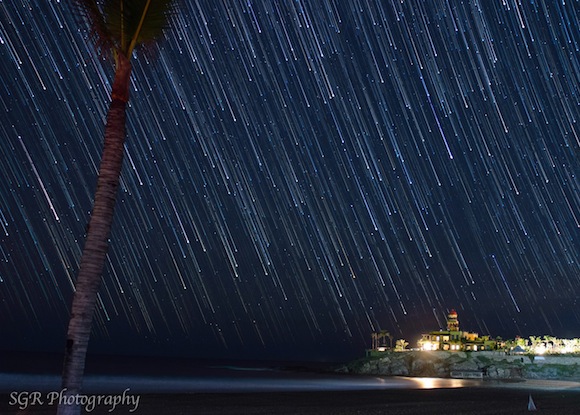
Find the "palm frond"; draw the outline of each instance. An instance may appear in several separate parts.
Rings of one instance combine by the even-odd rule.
[[[163,31],[168,25],[169,20],[176,7],[176,2],[173,0],[141,0],[142,3],[146,3],[143,7],[135,10],[140,15],[140,19],[135,27],[131,26],[130,33],[132,33],[132,40],[129,46],[129,53],[136,45],[146,45],[149,43],[157,41],[163,34]]]
[[[112,48],[114,43],[113,38],[101,9],[100,1],[96,0],[72,0],[73,10],[82,18],[89,28],[89,37],[99,50],[108,50]]]
[[[164,30],[168,25],[170,17],[176,10],[177,0],[71,0],[82,12],[89,24],[95,43],[100,47],[109,47],[129,57],[135,47],[148,44],[157,41],[162,35]]]

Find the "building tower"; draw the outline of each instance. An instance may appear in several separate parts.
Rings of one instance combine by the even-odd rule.
[[[449,312],[447,319],[447,330],[450,331],[459,331],[459,324],[457,312],[453,309]]]

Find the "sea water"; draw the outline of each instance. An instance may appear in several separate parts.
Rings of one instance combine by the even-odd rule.
[[[329,391],[352,390],[464,388],[469,387],[487,387],[491,386],[518,387],[518,383],[501,385],[491,382],[472,379],[452,379],[366,376],[331,373],[330,366],[310,363],[282,362],[260,362],[220,361],[135,357],[94,357],[88,361],[83,390],[88,393],[115,393],[128,389],[133,393],[230,393],[290,391]],[[60,357],[12,355],[7,362],[4,358],[0,365],[0,395],[16,391],[32,391],[47,392],[60,390]],[[537,389],[580,390],[580,382],[526,381],[524,387]]]
[[[392,389],[400,388],[415,389],[453,388],[482,386],[482,381],[475,380],[395,377],[387,378],[368,376],[350,376],[327,374],[288,373],[269,370],[268,375],[256,376],[254,371],[241,374],[235,369],[229,373],[221,371],[219,375],[200,376],[193,373],[189,376],[106,375],[86,375],[83,390],[92,393],[113,393],[127,389],[134,393],[203,393],[299,391],[322,391]],[[60,375],[9,373],[0,373],[0,393],[9,393],[13,391],[33,391],[48,392],[60,389]]]
[[[304,391],[357,390],[388,389],[399,388],[412,389],[469,387],[481,385],[481,381],[473,380],[363,376],[355,376],[332,373],[331,366],[313,362],[222,361],[136,357],[93,357],[88,361],[83,390],[92,393],[114,393],[128,388],[135,393],[184,393]],[[46,392],[60,390],[60,356],[12,354],[0,364],[0,393],[10,393],[14,391],[35,391]]]

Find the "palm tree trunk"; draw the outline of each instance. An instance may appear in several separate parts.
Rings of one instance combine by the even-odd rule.
[[[74,403],[74,396],[81,393],[86,354],[98,292],[105,262],[119,183],[124,151],[126,105],[129,95],[129,80],[132,66],[127,58],[119,54],[111,96],[112,100],[107,115],[103,152],[98,177],[92,214],[89,222],[85,244],[81,258],[79,273],[76,283],[67,335],[61,387],[66,390],[58,408],[58,415],[73,415],[80,414],[81,407]]]

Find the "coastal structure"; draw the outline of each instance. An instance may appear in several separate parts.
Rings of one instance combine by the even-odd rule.
[[[497,347],[497,342],[487,336],[479,336],[478,333],[474,333],[460,330],[458,316],[456,311],[452,308],[447,317],[447,330],[432,331],[428,333],[422,334],[421,340],[419,340],[418,345],[421,350],[467,351],[472,351],[495,350]]]
[[[372,343],[372,349],[377,351],[382,352],[392,349],[392,343],[393,337],[388,331],[383,330],[379,332],[375,332],[371,333]],[[389,344],[385,341],[389,338]]]

